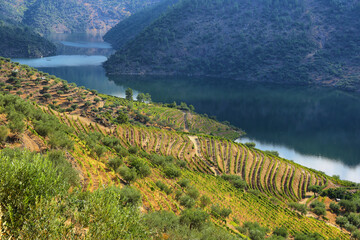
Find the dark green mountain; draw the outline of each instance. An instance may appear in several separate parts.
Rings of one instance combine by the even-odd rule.
[[[7,23],[3,21],[0,21],[0,56],[7,57],[34,57],[49,56],[55,54],[56,49],[55,45],[50,42],[33,31],[29,28],[16,24]]]
[[[154,6],[140,11],[120,22],[114,27],[107,32],[104,36],[104,40],[112,44],[115,49],[119,49],[122,47],[128,42],[134,38],[158,18],[168,10],[175,4],[179,2],[179,0],[165,0]]]
[[[142,74],[165,75],[194,75],[217,76],[255,81],[264,81],[295,84],[324,84],[352,90],[360,89],[360,5],[359,0],[248,0],[183,0],[159,18],[113,55],[105,65],[109,74]]]

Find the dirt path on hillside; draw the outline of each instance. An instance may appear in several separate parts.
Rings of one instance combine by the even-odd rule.
[[[31,151],[33,151],[40,152],[41,150],[37,143],[35,142],[31,136],[28,135],[30,135],[28,131],[24,133],[22,137],[23,145],[23,146]]]
[[[189,113],[184,113],[184,132],[189,132],[189,128],[187,120],[188,114]]]
[[[213,172],[215,176],[220,174],[216,169],[214,166],[212,166],[206,161],[204,159],[201,152],[200,144],[199,140],[197,136],[188,136],[190,140],[191,140],[194,145],[194,149],[199,158],[205,162]]]

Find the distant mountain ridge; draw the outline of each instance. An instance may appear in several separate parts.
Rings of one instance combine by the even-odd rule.
[[[360,89],[360,11],[360,4],[359,0],[346,1],[342,0],[232,0],[185,0],[178,3],[155,21],[145,27],[143,31],[121,48],[108,61],[105,66],[109,74],[141,74],[164,75],[193,75],[216,76],[255,81],[262,81],[297,84],[318,84],[335,86],[343,89],[354,90]],[[132,18],[135,22],[136,13]]]
[[[68,33],[75,32],[104,33],[120,21],[129,16],[135,12],[160,1],[161,0],[109,0],[105,1],[87,0],[26,0],[22,1],[12,0],[0,0],[0,10],[10,18],[33,28],[41,33],[57,32],[61,33],[65,32]]]

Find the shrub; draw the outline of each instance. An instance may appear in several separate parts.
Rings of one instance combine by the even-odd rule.
[[[301,233],[297,233],[299,234],[295,234],[295,236],[294,240],[324,240],[324,239],[320,234],[316,233],[307,233],[309,234]]]
[[[51,148],[56,149],[72,149],[73,147],[73,141],[69,139],[68,135],[62,132],[54,132],[49,135],[49,142],[48,142],[51,146]]]
[[[118,146],[120,147],[115,147],[115,149],[117,152],[119,156],[123,157],[127,157],[129,154],[129,153],[125,148]]]
[[[165,164],[165,158],[161,156],[154,154],[152,155],[151,155],[149,159],[154,165],[159,166],[164,166]]]
[[[353,201],[349,200],[341,200],[339,203],[340,206],[348,213],[352,212],[356,212],[357,208],[356,204]]]
[[[326,214],[326,209],[322,207],[318,206],[316,208],[315,206],[312,210],[312,212],[313,212],[320,217],[321,216],[325,216]]]
[[[167,177],[170,178],[176,178],[181,176],[181,170],[178,168],[173,164],[166,164],[165,169],[164,167],[164,172]]]
[[[191,229],[196,229],[201,230],[202,228],[207,222],[209,218],[208,214],[205,212],[199,209],[185,209],[181,214],[180,219],[180,223],[186,225]]]
[[[358,228],[360,228],[360,214],[354,213],[350,213],[347,218],[348,218],[349,222]]]
[[[352,232],[358,229],[357,228],[357,227],[350,223],[346,223],[344,227],[344,228],[350,232]]]
[[[144,220],[146,226],[150,229],[155,230],[157,234],[162,233],[166,233],[170,230],[177,228],[179,224],[179,220],[177,216],[172,212],[164,211],[158,211],[160,212],[155,212],[145,215]]]
[[[340,212],[340,206],[337,204],[332,202],[331,204],[330,202],[330,206],[329,206],[332,212],[336,214],[339,214]]]
[[[120,144],[120,140],[114,137],[111,137],[107,136],[102,139],[102,143],[106,146],[112,148]]]
[[[168,195],[172,193],[172,191],[171,187],[169,187],[164,183],[160,181],[158,181],[156,182],[156,186],[158,186],[161,191],[163,191]]]
[[[9,123],[8,126],[12,133],[17,134],[23,133],[25,129],[25,124],[21,115],[17,114],[16,113],[16,117],[12,118]]]
[[[225,174],[221,176],[224,180],[228,181],[235,187],[239,189],[244,189],[248,186],[247,185],[246,181],[242,180],[243,179],[239,176],[235,175],[227,175]]]
[[[116,118],[115,122],[119,123],[120,124],[124,124],[128,123],[129,119],[127,114],[122,112],[119,112],[117,117]]]
[[[287,239],[288,235],[289,235],[288,230],[284,227],[278,227],[273,231],[273,235],[280,236],[286,239]]]
[[[295,202],[291,203],[289,203],[288,206],[293,209],[299,211],[302,215],[306,215],[306,214],[308,210],[306,205],[297,203]]]
[[[323,187],[317,185],[313,185],[308,187],[308,191],[312,192],[315,194],[313,195],[320,194],[323,188]]]
[[[53,150],[48,152],[48,158],[52,163],[54,167],[59,174],[63,172],[63,179],[64,181],[69,183],[72,185],[77,185],[79,182],[79,175],[77,171],[73,168],[71,164],[65,157],[64,152],[63,152],[59,150]]]
[[[179,198],[180,205],[181,205],[187,208],[191,208],[195,206],[195,200],[189,196],[188,195],[184,195]]]
[[[352,238],[356,240],[360,240],[360,230],[359,229],[355,230],[352,234]]]
[[[9,133],[9,129],[5,126],[0,126],[0,143],[4,143],[5,142],[7,138]]]
[[[151,168],[146,164],[143,164],[138,170],[139,175],[142,177],[146,177],[150,176],[151,172]]]
[[[338,198],[340,199],[344,199],[348,194],[347,189],[345,188],[339,187],[341,188],[331,188],[324,190],[321,192],[321,196],[327,196],[332,199]]]
[[[140,203],[141,199],[141,194],[137,189],[129,187],[125,186],[127,187],[122,188],[120,192],[120,199],[122,204],[126,206],[129,205],[136,206]]]
[[[129,153],[131,154],[135,154],[139,151],[138,150],[137,146],[131,146],[128,150]]]
[[[227,218],[231,213],[232,212],[231,209],[225,208],[221,208],[217,203],[216,205],[212,205],[211,208],[211,213],[214,217],[221,218]]]
[[[137,179],[136,169],[131,169],[126,166],[123,166],[119,168],[118,171],[121,176],[125,181],[129,183],[129,184]]]
[[[107,164],[108,167],[113,169],[114,171],[118,171],[117,170],[123,163],[122,159],[120,157],[116,157],[111,159],[110,159]]]
[[[104,146],[100,145],[96,145],[94,150],[97,156],[100,158],[107,150]]]
[[[183,192],[181,190],[177,190],[175,193],[175,198],[178,202],[179,200],[183,195]]]
[[[65,176],[63,172],[57,170],[49,159],[36,154],[25,151],[8,149],[4,149],[0,154],[1,163],[0,174],[0,202],[2,203],[3,223],[5,223],[8,228],[13,230],[13,237],[17,235],[23,223],[23,218],[27,216],[31,211],[31,206],[34,206],[37,198],[41,197],[45,198],[54,196],[58,194],[66,192],[70,185],[62,181]]]
[[[347,218],[343,216],[340,216],[336,218],[336,224],[337,224],[341,227],[345,227],[346,224],[350,222],[348,220]]]
[[[242,227],[238,227],[237,229],[242,233],[250,237],[250,239],[255,240],[261,240],[265,239],[266,234],[269,230],[266,228],[260,226],[259,223],[255,222],[245,222]]]
[[[131,167],[135,168],[140,177],[146,177],[150,175],[151,174],[151,170],[149,166],[141,159],[135,156],[130,156],[129,159],[129,163]]]
[[[317,208],[315,207],[325,208],[325,204],[324,203],[317,200],[313,201],[310,205],[311,208]]]
[[[256,144],[253,142],[248,142],[244,144],[246,146],[250,148],[255,148]]]
[[[190,180],[188,179],[182,179],[178,181],[178,183],[181,187],[186,188],[190,185]]]
[[[197,200],[200,194],[198,190],[194,187],[190,187],[189,189],[188,187],[187,194],[188,195],[195,200]]]
[[[205,195],[201,196],[200,200],[200,204],[202,208],[203,208],[210,204],[211,202],[210,198]]]

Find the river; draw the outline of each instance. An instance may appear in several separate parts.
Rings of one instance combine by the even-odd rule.
[[[360,182],[360,95],[327,88],[283,86],[271,84],[255,83],[225,79],[190,77],[163,77],[131,76],[107,77],[102,64],[113,51],[110,45],[102,41],[101,37],[82,34],[55,34],[49,38],[58,45],[58,52],[57,56],[38,59],[12,59],[21,63],[26,64],[62,78],[70,82],[74,82],[78,85],[97,90],[102,93],[124,97],[126,88],[130,87],[135,90],[135,97],[138,92],[150,93],[154,102],[184,102],[194,105],[197,112],[215,116],[221,121],[228,121],[246,131],[248,135],[238,141],[245,142],[251,141],[256,143],[257,148],[265,150],[275,150],[279,152],[280,156],[292,160],[306,166],[323,171],[330,175],[338,175],[343,179]]]

